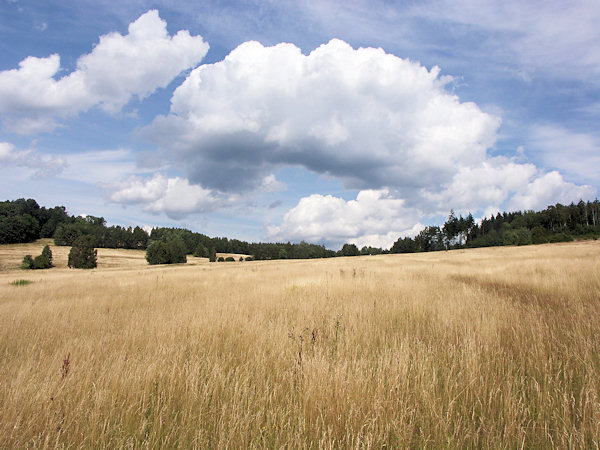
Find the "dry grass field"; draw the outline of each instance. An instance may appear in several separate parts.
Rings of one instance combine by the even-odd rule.
[[[344,258],[330,260],[212,263],[189,257],[190,265],[147,267],[143,252],[99,250],[99,269],[88,271],[66,269],[67,249],[52,247],[58,268],[42,271],[15,270],[25,253],[40,254],[43,243],[0,247],[0,448],[284,448],[598,448],[600,444],[600,241],[524,247],[482,249],[423,254]],[[26,285],[12,285],[19,278],[33,281]]]

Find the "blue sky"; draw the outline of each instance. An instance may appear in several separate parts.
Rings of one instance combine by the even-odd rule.
[[[540,209],[552,203],[594,199],[598,195],[600,156],[600,5],[591,1],[438,1],[434,2],[348,1],[227,1],[205,2],[152,1],[52,1],[0,0],[0,187],[3,199],[32,197],[45,206],[65,205],[70,213],[102,215],[110,224],[185,227],[208,234],[249,240],[312,241],[338,249],[343,242],[388,247],[400,236],[416,234],[424,225],[442,222],[451,209],[481,217],[499,210]]]

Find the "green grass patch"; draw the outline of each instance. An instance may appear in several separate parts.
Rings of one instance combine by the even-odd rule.
[[[16,286],[24,286],[33,283],[31,280],[19,279],[21,280],[16,280],[11,282],[10,284]]]

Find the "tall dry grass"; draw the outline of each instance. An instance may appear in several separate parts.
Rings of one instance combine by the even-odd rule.
[[[511,248],[499,248],[412,255],[391,255],[324,260],[202,264],[171,267],[149,267],[126,264],[90,271],[59,269],[32,272],[0,271],[0,448],[34,447],[153,448],[269,447],[328,448],[352,447],[507,448],[598,448],[600,435],[600,244],[595,242]],[[23,286],[9,284],[20,277],[34,282]]]

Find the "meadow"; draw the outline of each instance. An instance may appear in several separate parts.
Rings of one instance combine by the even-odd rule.
[[[52,247],[57,268],[25,272],[17,269],[25,253],[40,254],[44,242],[0,247],[0,448],[414,448],[600,448],[600,241],[521,247],[501,247],[420,254],[370,256],[319,260],[260,261],[217,263],[190,257],[184,266],[146,266],[143,251],[99,249],[98,270],[66,269],[68,248]]]

